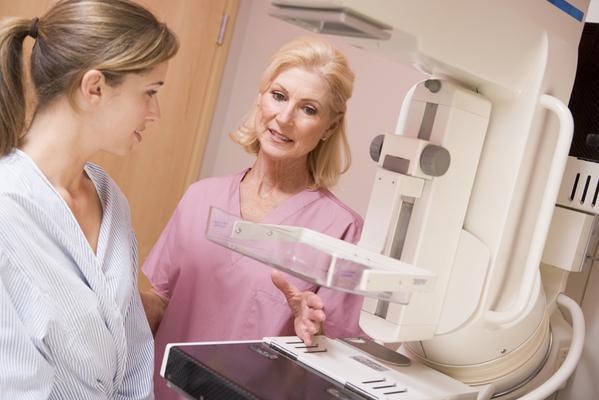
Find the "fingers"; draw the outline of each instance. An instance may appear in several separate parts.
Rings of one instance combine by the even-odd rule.
[[[306,312],[305,320],[313,323],[319,325],[326,320],[326,316],[323,310],[317,310],[311,309]]]
[[[323,308],[324,307],[321,299],[315,293],[307,293],[302,300],[301,310],[300,314],[296,316],[295,323],[294,322],[296,334],[306,345],[311,345],[313,338],[321,329],[322,324],[326,318]]]
[[[313,341],[313,337],[318,334],[320,330],[321,322],[317,322],[312,320],[304,320],[300,321],[296,321],[296,334],[307,346],[311,345]]]
[[[326,320],[326,315],[324,311],[324,304],[321,298],[315,293],[308,291],[301,292],[294,286],[289,283],[281,272],[277,270],[273,270],[271,274],[271,279],[274,285],[285,295],[286,299],[294,314],[294,326],[296,334],[307,345],[311,345],[314,337],[321,329],[322,323]]]
[[[313,338],[314,334],[312,334],[306,331],[305,331],[302,333],[297,335],[307,346],[311,346],[313,341]]]
[[[324,304],[321,298],[316,294],[312,292],[304,292],[303,304],[304,302],[306,306],[306,307],[314,309],[320,309],[319,310],[324,308]]]
[[[304,320],[319,324],[323,322],[326,318],[324,310],[324,305],[322,301],[319,296],[311,292],[305,292],[301,303],[301,312],[299,316]]]
[[[297,289],[286,280],[281,272],[277,270],[273,270],[271,274],[271,279],[273,283],[285,296],[288,301],[295,295],[299,292]]]
[[[296,324],[296,334],[306,345],[310,346],[313,342],[313,338],[318,332],[320,328],[320,324],[316,325],[312,322],[308,321],[310,322],[304,323],[300,323],[299,327]]]

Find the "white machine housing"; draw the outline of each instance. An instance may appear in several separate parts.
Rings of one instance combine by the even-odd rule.
[[[459,313],[444,313],[443,328],[438,328],[455,260],[462,261],[459,257],[481,257],[484,266],[488,263],[488,250],[474,237],[462,229],[491,111],[491,103],[479,95],[446,81],[427,81],[416,86],[412,93],[403,131],[405,135],[387,135],[384,141],[367,213],[362,238],[358,245],[424,268],[434,272],[437,278],[435,292],[422,297],[416,293],[411,297],[409,307],[390,303],[383,315],[375,301],[366,298],[360,324],[366,332],[384,342],[430,339],[438,329],[450,330],[468,317],[463,307],[470,308],[477,304],[480,296],[466,296],[458,306]],[[415,143],[431,143],[447,151],[449,155],[447,170],[437,179],[423,172],[422,166],[426,167],[438,153],[427,156],[422,145],[422,152],[410,152]],[[470,266],[471,283],[483,284],[486,268],[478,268],[483,276]],[[411,181],[419,182],[420,190],[416,193],[411,187],[417,185]],[[407,160],[408,167],[402,169],[399,160]],[[456,288],[462,293],[468,293],[467,288]],[[411,165],[420,167],[410,171]]]
[[[520,387],[540,377],[547,359],[556,359],[555,343],[564,321],[554,314],[556,296],[564,287],[545,288],[551,296],[546,298],[539,272],[540,261],[561,268],[581,258],[590,241],[592,219],[560,212],[554,230],[569,224],[580,239],[555,254],[544,250],[546,239],[557,235],[550,226],[572,136],[573,122],[567,104],[575,76],[578,46],[588,1],[459,0],[448,2],[402,0],[273,0],[273,15],[323,33],[346,34],[350,43],[415,67],[441,82],[441,91],[435,93],[421,83],[412,90],[401,107],[396,138],[386,134],[360,245],[435,272],[438,286],[433,294],[414,294],[406,307],[369,299],[365,302],[360,324],[369,335],[384,342],[406,342],[408,351],[425,363],[471,385],[492,385],[495,393],[509,399],[527,390]],[[421,141],[445,148],[450,154],[450,167],[440,176],[429,176],[414,165],[426,144]],[[408,160],[411,169],[401,161],[385,165],[387,157]],[[550,320],[554,325],[552,338]]]

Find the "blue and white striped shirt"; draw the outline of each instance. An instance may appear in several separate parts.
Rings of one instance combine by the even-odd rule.
[[[127,201],[114,182],[97,166],[88,163],[85,170],[95,185],[103,207],[103,214],[96,254],[92,250],[70,209],[30,158],[21,151],[17,150],[0,159],[0,399],[152,399],[153,342],[137,289],[137,254]]]

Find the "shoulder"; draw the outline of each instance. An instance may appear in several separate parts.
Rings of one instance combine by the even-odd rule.
[[[227,188],[234,184],[238,183],[241,179],[241,175],[245,174],[245,170],[238,173],[233,174],[224,176],[212,177],[202,179],[197,181],[191,185],[188,190],[193,192],[202,190],[211,189],[222,189]]]
[[[85,171],[86,171],[95,184],[100,194],[115,195],[119,197],[124,199],[125,197],[121,190],[116,183],[106,172],[102,167],[89,161],[86,165]]]
[[[27,166],[20,154],[14,151],[4,156],[0,157],[0,193],[19,192],[28,191],[27,186],[24,180],[22,170]]]
[[[238,186],[241,178],[246,171],[243,171],[235,174],[202,179],[192,184],[187,190],[183,198],[183,201],[193,201],[195,202],[199,200],[212,199],[224,195],[228,197],[231,190]]]
[[[126,197],[117,184],[103,169],[102,167],[94,163],[88,162],[85,167],[85,170],[95,185],[102,204],[105,209],[118,210],[128,215],[129,213],[129,205]]]
[[[31,215],[44,215],[43,203],[36,201],[32,188],[32,183],[27,174],[23,172],[22,166],[10,165],[5,158],[0,158],[0,227],[1,227],[0,240],[1,244],[5,239],[12,243],[17,232],[28,232],[31,234],[30,230],[32,221]]]
[[[361,227],[363,224],[363,218],[356,212],[340,200],[340,199],[327,189],[322,189],[319,191],[321,195],[320,203],[325,207],[331,211],[336,218],[342,218]]]
[[[308,200],[306,204],[302,207],[297,209],[295,216],[295,220],[289,221],[291,225],[303,226],[328,235],[348,241],[353,243],[357,241],[361,233],[363,225],[363,221],[362,217],[339,199],[332,193],[324,188],[316,192],[312,191],[305,191],[304,200]]]
[[[121,192],[118,186],[110,176],[106,172],[100,165],[90,162],[86,164],[85,170],[93,181],[95,182],[99,189]]]

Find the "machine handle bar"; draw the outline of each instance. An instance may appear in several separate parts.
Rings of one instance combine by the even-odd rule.
[[[489,310],[486,314],[486,321],[499,325],[508,324],[519,318],[525,310],[531,295],[534,291],[534,286],[538,276],[538,271],[544,248],[545,243],[559,191],[568,156],[573,134],[573,117],[567,106],[559,99],[553,96],[545,94],[540,97],[540,105],[556,114],[558,118],[560,127],[554,154],[537,221],[533,234],[520,288],[515,301],[508,309],[500,311]]]

